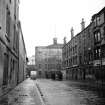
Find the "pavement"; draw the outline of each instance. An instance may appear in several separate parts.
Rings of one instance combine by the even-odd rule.
[[[6,94],[1,97],[0,98],[0,105],[44,105],[44,104],[39,91],[36,85],[36,80],[32,80],[28,78],[28,79],[24,81],[17,86],[12,90],[7,93],[9,94]]]
[[[1,97],[9,92],[11,89],[5,86],[6,87],[0,87],[0,97]]]

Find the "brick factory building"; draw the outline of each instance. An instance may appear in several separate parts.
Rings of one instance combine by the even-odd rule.
[[[62,50],[63,44],[58,44],[57,42],[57,38],[55,38],[53,39],[53,43],[52,45],[44,46],[39,46],[35,47],[35,59],[36,67],[38,71],[38,75],[39,77],[43,77],[44,79],[44,77],[49,78],[51,77],[51,71],[58,71],[62,70]]]

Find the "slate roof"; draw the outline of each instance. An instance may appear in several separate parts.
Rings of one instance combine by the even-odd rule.
[[[46,48],[62,48],[63,46],[63,44],[53,44],[46,46]]]

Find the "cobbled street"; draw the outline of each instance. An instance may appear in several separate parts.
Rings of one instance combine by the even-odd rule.
[[[97,89],[92,89],[90,86],[90,88],[86,86],[82,83],[80,83],[72,81],[60,81],[46,80],[40,79],[42,80],[37,80],[37,84],[39,88],[40,87],[41,92],[43,95],[43,99],[46,105],[105,105],[105,97],[100,95],[101,93],[102,95],[103,91],[97,92]]]
[[[105,91],[98,91],[97,88],[93,88],[89,86],[88,86],[84,83],[72,81],[60,81],[48,79],[42,79],[32,80],[29,78],[27,79],[21,83],[14,89],[7,94],[1,97],[0,98],[0,105],[105,105],[105,98],[104,93]]]

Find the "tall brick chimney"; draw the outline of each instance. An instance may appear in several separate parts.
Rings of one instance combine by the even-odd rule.
[[[82,18],[81,26],[81,30],[82,32],[85,28],[85,23],[84,18]]]
[[[74,36],[74,30],[72,26],[71,31],[71,40]]]
[[[53,44],[57,44],[57,38],[53,38]]]
[[[66,44],[66,37],[64,37],[64,44]]]

